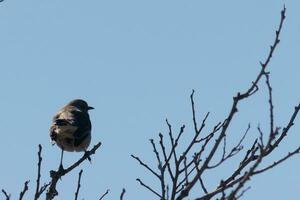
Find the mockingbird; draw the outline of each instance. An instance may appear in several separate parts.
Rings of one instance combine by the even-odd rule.
[[[90,143],[91,139],[91,124],[88,111],[95,108],[88,106],[87,102],[83,100],[79,99],[75,99],[70,102],[63,107],[54,115],[50,129],[50,134],[51,142],[53,145],[55,144],[62,149],[60,167],[62,167],[63,152],[66,151],[73,152],[86,151]]]

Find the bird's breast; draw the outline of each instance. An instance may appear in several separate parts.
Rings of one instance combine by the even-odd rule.
[[[65,125],[61,126],[57,125],[55,127],[55,131],[57,134],[57,135],[62,137],[67,136],[72,136],[74,133],[78,128],[77,126],[73,126],[68,124],[69,125]]]

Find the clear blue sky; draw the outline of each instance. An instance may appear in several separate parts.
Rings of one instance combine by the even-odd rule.
[[[13,194],[13,199],[17,198],[25,180],[31,180],[27,198],[31,197],[35,188],[37,153],[38,143],[43,145],[43,158],[42,183],[49,180],[48,171],[58,167],[60,152],[56,146],[51,146],[48,131],[52,116],[62,105],[75,98],[83,98],[96,109],[91,112],[93,128],[92,144],[102,141],[103,145],[96,155],[92,157],[92,166],[87,162],[81,166],[84,170],[80,198],[91,200],[96,199],[109,188],[110,193],[107,199],[117,199],[123,187],[127,188],[126,199],[154,199],[152,195],[134,181],[138,177],[144,178],[150,185],[155,183],[150,175],[129,157],[131,153],[141,156],[155,167],[154,158],[148,138],[157,138],[158,132],[166,132],[167,128],[164,122],[166,116],[177,130],[183,123],[191,127],[191,114],[189,95],[194,88],[199,118],[207,111],[211,112],[210,125],[222,120],[230,108],[232,97],[236,92],[247,88],[260,68],[258,63],[266,57],[280,18],[280,11],[285,3],[287,10],[287,17],[281,37],[281,42],[270,65],[271,75],[274,91],[276,121],[278,126],[284,126],[293,108],[300,100],[299,58],[300,46],[300,2],[295,0],[249,1],[183,1],[173,0],[159,1],[155,0],[149,1],[134,0],[118,1],[36,0],[6,0],[0,4],[0,88],[1,104],[0,127],[1,138],[0,153],[1,158],[0,187]],[[243,199],[271,199],[276,200],[297,198],[300,187],[299,165],[300,156],[296,156],[289,161],[270,172],[253,178],[250,189]],[[238,119],[229,130],[234,134],[240,134],[250,121],[253,127],[250,138],[258,134],[255,128],[259,123],[267,131],[267,98],[260,92],[251,100],[244,101],[239,108]],[[79,168],[58,182],[59,200],[73,199]],[[279,157],[299,146],[300,118],[297,118],[295,126],[280,150],[276,151],[273,158]],[[78,159],[82,154],[66,153],[64,163],[68,165]],[[217,184],[223,171],[207,181],[212,185]]]

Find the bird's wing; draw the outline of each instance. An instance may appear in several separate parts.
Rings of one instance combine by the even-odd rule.
[[[73,125],[77,126],[78,128],[74,133],[74,146],[77,146],[81,144],[91,133],[91,124],[89,116],[87,112],[83,112],[76,110],[75,109],[72,113],[74,117]]]
[[[91,130],[91,124],[88,113],[87,112],[83,112],[74,107],[69,107],[64,109],[63,109],[56,114],[53,118],[53,122],[51,127],[50,128],[50,133],[51,139],[55,141],[55,135],[56,135],[55,131],[55,127],[59,127],[62,129],[69,127],[73,127],[74,129],[74,133],[72,134],[74,138],[74,145],[77,146],[82,143],[83,140],[90,134]]]
[[[77,127],[77,128],[73,135],[74,137],[74,145],[77,146],[82,143],[82,142],[91,132],[91,124],[89,116],[87,112],[83,112],[77,109],[69,109],[69,114],[66,114],[69,116],[67,120],[66,120],[69,125]],[[61,122],[64,123],[66,122]]]

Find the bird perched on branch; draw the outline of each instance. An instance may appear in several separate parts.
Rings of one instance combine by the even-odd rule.
[[[86,101],[79,99],[75,99],[67,104],[62,108],[54,115],[50,129],[50,134],[51,142],[53,145],[55,144],[62,149],[60,167],[62,167],[63,152],[66,151],[73,152],[86,151],[90,143],[91,139],[91,122],[89,116],[88,111],[95,108],[88,106]]]

